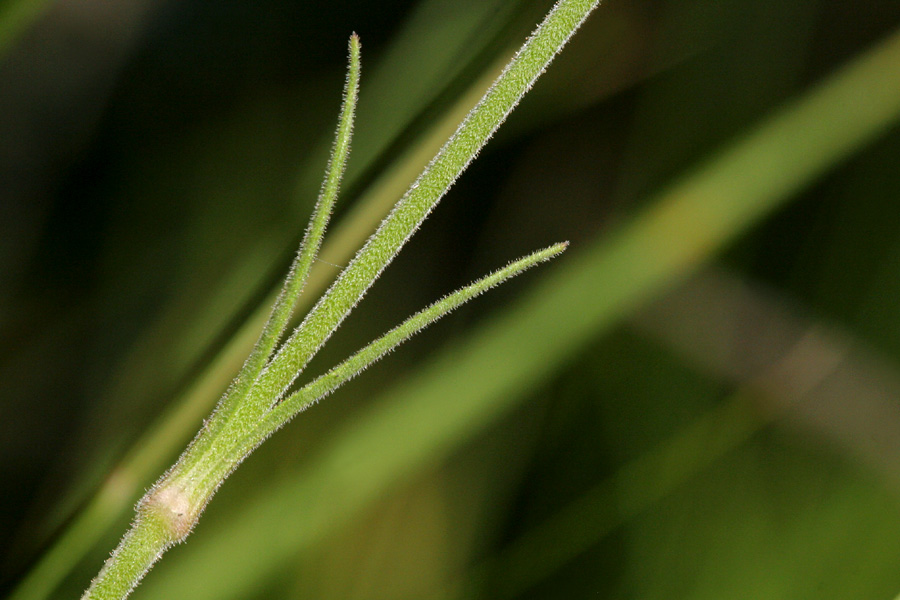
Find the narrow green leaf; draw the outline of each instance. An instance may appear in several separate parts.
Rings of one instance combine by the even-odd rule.
[[[275,348],[284,331],[296,305],[312,266],[321,247],[325,231],[337,198],[349,153],[358,94],[361,65],[359,37],[354,32],[349,41],[349,67],[343,95],[342,107],[331,154],[319,196],[299,250],[257,343],[235,383],[235,393],[230,393],[216,413],[226,418],[237,404],[241,404],[240,413],[258,417],[269,407],[268,403],[241,402],[246,392],[259,375]]]
[[[415,314],[335,367],[283,400],[267,414],[250,437],[250,443],[242,449],[244,455],[256,445],[308,407],[331,393],[397,347],[411,337],[473,298],[539,264],[557,256],[567,248],[568,243],[559,243],[521,258],[494,272],[450,294]]]
[[[238,440],[270,407],[271,402],[264,397],[250,393],[284,332],[296,305],[319,249],[338,194],[349,154],[361,69],[359,37],[354,32],[349,41],[349,64],[342,105],[333,147],[320,193],[301,245],[258,341],[234,382],[219,404],[211,418],[179,461],[184,476],[197,482],[196,489],[198,496],[205,496],[218,485],[217,475],[210,473],[205,457],[211,450],[213,444],[221,444],[220,436]]]

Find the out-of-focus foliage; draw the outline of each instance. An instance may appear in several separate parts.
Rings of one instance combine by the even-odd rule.
[[[777,112],[900,27],[900,5],[887,0],[849,3],[834,0],[637,2],[603,4],[325,350],[309,375],[323,371],[434,298],[474,278],[502,260],[563,238],[573,241],[568,255],[546,271],[495,292],[406,346],[271,439],[223,488],[187,545],[172,550],[134,597],[351,598],[465,597],[749,598],[891,598],[900,591],[900,283],[899,130],[891,125],[785,197],[780,208],[750,229],[736,229],[699,272],[625,301],[603,333],[562,351],[543,338],[500,337],[529,329],[529,284],[539,289],[626,225],[697,164],[710,164]],[[221,2],[94,1],[54,3],[0,58],[0,403],[3,503],[0,518],[3,591],[14,588],[78,520],[97,489],[124,490],[93,523],[88,548],[72,554],[54,598],[79,595],[128,521],[131,503],[177,453],[205,411],[186,412],[183,427],[135,456],[135,444],[179,407],[217,397],[242,359],[235,337],[284,271],[312,204],[337,109],[347,34],[360,33],[366,56],[353,152],[332,242],[317,269],[323,283],[345,263],[350,241],[366,234],[504,60],[550,5],[542,0],[309,3],[278,0]],[[498,410],[486,405],[465,422],[442,410],[443,392],[402,402],[418,383],[480,351],[507,343],[549,367],[512,381]],[[823,147],[873,107],[872,95],[861,92],[807,130]],[[509,358],[499,354],[458,384],[488,392]],[[631,280],[625,268],[614,285],[584,290],[601,304],[621,296]],[[806,166],[774,151],[765,157],[787,182]],[[885,65],[883,97],[899,96],[896,61]],[[683,220],[685,246],[707,232],[702,219]],[[497,327],[496,317],[510,307],[515,320]],[[558,318],[576,325],[581,314],[573,311]]]

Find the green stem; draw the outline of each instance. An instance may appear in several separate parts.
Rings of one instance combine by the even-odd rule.
[[[125,598],[138,584],[144,575],[174,541],[171,534],[170,523],[158,512],[144,510],[139,513],[132,527],[123,538],[98,575],[84,594],[81,600],[95,600],[115,598]]]

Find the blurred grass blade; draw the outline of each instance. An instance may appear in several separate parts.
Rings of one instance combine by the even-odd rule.
[[[632,222],[549,271],[542,284],[458,345],[449,347],[412,377],[399,384],[330,440],[308,467],[242,504],[241,512],[220,529],[199,537],[144,584],[145,597],[176,597],[189,591],[196,600],[245,597],[256,584],[304,549],[312,548],[326,533],[387,492],[392,485],[435,463],[516,405],[589,342],[664,287],[681,277],[790,199],[793,194],[894,124],[900,116],[900,33],[896,33],[754,129],[684,179],[665,190]],[[404,431],[403,444],[397,443],[397,431]],[[289,505],[292,519],[283,519]]]
[[[465,579],[441,591],[435,598],[461,598],[480,597],[481,587],[486,580],[491,582],[491,597],[499,599],[516,597],[555,572],[624,522],[647,509],[719,459],[745,442],[770,421],[759,411],[758,400],[752,389],[744,388],[655,447],[623,466],[612,475],[584,493],[562,509],[509,543],[504,549],[467,573]]]
[[[49,0],[7,0],[0,5],[0,61],[6,55],[28,28],[44,14],[50,4]]]

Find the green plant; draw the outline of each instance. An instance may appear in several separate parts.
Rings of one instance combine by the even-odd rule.
[[[215,491],[249,453],[299,412],[337,388],[412,335],[470,299],[513,276],[564,251],[566,244],[558,244],[524,257],[429,306],[309,384],[292,393],[288,392],[298,375],[333,333],[387,266],[596,5],[598,1],[560,0],[397,205],[303,320],[296,330],[278,346],[317,254],[337,195],[348,155],[360,73],[360,45],[355,33],[350,39],[350,64],[336,137],[322,189],[301,247],[253,351],[213,414],[178,461],[139,502],[134,523],[85,593],[84,598],[108,599],[126,597],[167,548],[186,539]]]
[[[541,84],[449,207],[460,233],[422,241],[466,269],[473,257],[517,255],[528,230],[514,220],[538,215],[574,238],[571,254],[499,311],[486,311],[422,358],[380,369],[267,443],[204,514],[196,533],[143,582],[136,597],[205,600],[274,597],[513,597],[555,594],[663,597],[682,594],[688,581],[695,598],[754,597],[894,597],[899,523],[891,461],[857,464],[873,450],[893,451],[889,411],[872,405],[873,396],[897,396],[884,374],[897,364],[897,233],[895,222],[900,36],[870,46],[900,14],[864,5],[848,13],[840,2],[726,2],[610,4]],[[3,332],[3,421],[30,454],[67,465],[35,465],[29,477],[6,477],[16,510],[4,511],[7,558],[2,578],[17,600],[78,596],[124,528],[132,505],[187,442],[247,356],[273,302],[258,297],[278,287],[268,266],[295,243],[281,206],[277,217],[227,249],[196,244],[178,246],[185,263],[204,253],[217,257],[218,271],[173,261],[154,270],[168,292],[146,311],[146,287],[128,335],[117,335],[114,361],[102,355],[105,331],[73,325],[86,315],[66,303],[66,328],[49,314],[29,328],[27,303],[3,312],[24,318],[28,344]],[[382,13],[403,5],[403,25],[367,71],[351,167],[343,181],[353,206],[334,220],[319,256],[343,265],[437,149],[424,141],[447,139],[435,122],[456,124],[492,80],[510,40],[519,38],[534,0],[422,0],[406,15],[407,3],[380,4]],[[158,198],[162,184],[190,214],[212,198],[221,215],[239,213],[242,197],[276,204],[255,189],[222,196],[225,186],[295,177],[248,160],[257,145],[297,166],[310,148],[284,153],[283,138],[294,140],[300,102],[331,69],[294,81],[287,91],[268,81],[164,142],[162,167],[152,149],[117,159],[135,166],[114,200]],[[794,436],[791,416],[759,410],[798,395],[805,407],[840,409],[818,413],[851,427],[825,440],[811,432]],[[760,377],[720,369],[722,359],[744,360],[773,341],[787,345]],[[94,438],[39,448],[73,404]],[[711,262],[748,292],[739,297],[708,284],[701,296],[689,272]],[[93,332],[94,377],[87,385],[65,373],[83,367],[72,331]],[[129,255],[135,216],[122,209],[108,253]],[[372,162],[408,174],[391,194],[365,179]],[[328,344],[330,353],[350,336],[356,340],[338,360],[364,344],[370,311]],[[318,263],[306,284],[298,310],[320,294],[333,267]],[[388,106],[385,82],[412,65],[423,69],[402,79],[404,107]],[[503,35],[491,36],[471,8],[505,9]],[[187,230],[208,244],[222,240],[213,218],[202,218]],[[106,329],[133,299],[105,279],[117,295],[98,304],[122,310],[97,321]],[[649,73],[627,58],[650,46],[665,56]],[[303,197],[314,199],[325,151],[302,180]],[[129,112],[128,131],[144,133],[131,94],[112,104]],[[774,322],[748,301],[754,291],[776,302]],[[404,294],[432,294],[433,279],[404,280]],[[267,124],[290,132],[269,139],[257,116],[262,96]],[[8,474],[30,464],[4,445]],[[133,260],[122,261],[108,275],[141,273]],[[455,257],[457,241],[471,233],[476,249]],[[454,99],[435,107],[410,87]],[[62,298],[51,281],[41,279],[40,298]],[[651,24],[642,20],[649,5],[668,9]],[[466,77],[435,63],[436,54],[465,69]],[[52,480],[41,497],[29,484],[36,476]],[[820,343],[837,321],[841,345]],[[655,328],[642,325],[647,303],[658,316]],[[479,176],[498,181],[495,190],[470,185]],[[486,174],[492,159],[509,165],[509,172]],[[408,145],[390,145],[398,128],[406,128]],[[352,226],[364,210],[377,215],[367,226]],[[55,384],[22,385],[20,372]],[[479,209],[456,217],[469,194]],[[171,220],[169,205],[160,202],[151,213]],[[6,73],[4,97],[19,87]],[[785,334],[809,329],[799,345]],[[883,422],[859,428],[866,414]],[[233,147],[216,145],[231,132]]]

